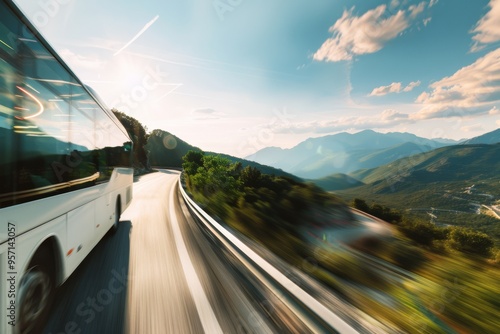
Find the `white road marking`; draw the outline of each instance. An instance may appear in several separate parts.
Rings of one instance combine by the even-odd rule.
[[[193,299],[197,308],[199,317],[205,332],[211,334],[223,333],[219,323],[208,300],[190,258],[182,236],[175,212],[174,197],[175,199],[175,185],[172,187],[169,206],[171,224],[175,241],[186,280]]]

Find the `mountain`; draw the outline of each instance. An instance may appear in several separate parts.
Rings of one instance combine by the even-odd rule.
[[[155,130],[150,134],[146,146],[146,150],[149,151],[149,162],[152,167],[175,167],[180,168],[182,165],[182,158],[189,150],[203,151],[197,147],[193,146],[174,135],[162,130]],[[229,155],[212,152],[206,152],[204,154],[219,155],[228,159],[234,162],[241,162],[243,167],[250,166],[254,167],[260,170],[262,173],[279,176],[285,176],[295,180],[300,181],[296,176],[275,168]]]
[[[455,145],[467,139],[456,140],[444,138],[432,138],[433,141],[441,143],[448,145]]]
[[[153,167],[157,166],[168,167],[176,167],[180,168],[182,165],[182,158],[189,150],[201,151],[201,149],[191,145],[174,135],[162,130],[153,130],[149,136],[146,146],[146,150],[149,151],[149,164]]]
[[[442,140],[434,140],[418,137],[412,134],[395,132],[384,134],[369,130],[365,130],[355,134],[343,133],[316,138],[310,138],[290,149],[283,149],[275,147],[267,147],[245,158],[247,159],[279,168],[303,178],[315,179],[320,178],[336,173],[342,173],[346,174],[360,169],[376,167],[406,156],[429,151],[433,149],[450,145]]]
[[[446,147],[400,159],[388,164],[374,168],[365,170],[359,170],[350,174],[350,176],[363,182],[369,184],[380,184],[386,182],[388,185],[400,183],[422,183],[452,181],[466,181],[471,182],[482,181],[487,179],[500,177],[498,172],[500,169],[500,143],[493,145],[480,144],[470,145],[457,145]]]
[[[464,145],[475,144],[493,144],[500,143],[500,128],[498,129],[493,131],[471,139],[462,142],[460,143]]]
[[[326,191],[331,191],[342,190],[360,186],[365,184],[364,183],[348,175],[340,173],[338,173],[320,179],[314,180],[309,180]]]

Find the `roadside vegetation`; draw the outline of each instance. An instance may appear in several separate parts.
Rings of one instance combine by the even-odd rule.
[[[189,151],[184,157],[183,169],[187,188],[195,200],[203,206],[206,211],[253,239],[264,245],[272,251],[291,262],[297,263],[306,254],[302,252],[305,240],[304,235],[310,227],[320,228],[324,226],[348,224],[353,220],[352,214],[345,203],[315,185],[303,183],[287,177],[270,175],[261,173],[257,168],[249,166],[243,168],[240,162],[232,163],[229,159],[214,155],[207,155],[199,151]],[[312,212],[322,212],[322,215],[313,215]]]
[[[378,204],[369,205],[359,198],[353,201],[352,206],[391,223],[387,225],[393,235],[362,237],[348,244],[332,244],[321,237],[321,230],[343,231],[358,226],[344,202],[315,186],[284,177],[264,174],[254,167],[245,167],[219,156],[207,155],[199,151],[190,151],[183,158],[184,179],[191,196],[215,218],[264,246],[287,262],[319,280],[364,312],[405,332],[416,333],[493,333],[500,325],[496,312],[500,307],[500,267],[500,253],[489,236],[469,229],[454,227],[439,227],[424,221],[410,219],[396,210]]]
[[[495,205],[495,198],[499,197],[498,186],[500,179],[496,177],[488,182],[479,182],[471,189],[472,181],[458,181],[426,183],[412,179],[396,185],[393,189],[387,188],[387,182],[379,182],[375,185],[359,187],[335,192],[336,195],[349,202],[356,198],[363,198],[368,203],[391,207],[414,220],[429,221],[431,213],[435,215],[434,223],[439,226],[451,226],[462,227],[487,234],[493,239],[496,247],[500,247],[500,228],[499,219],[483,206],[481,204],[489,206]]]
[[[374,204],[370,206],[363,200],[356,198],[352,202],[353,207],[379,218],[394,225],[401,234],[423,248],[430,251],[442,254],[449,254],[459,252],[465,255],[477,256],[494,261],[495,257],[499,250],[494,247],[494,239],[485,233],[479,232],[469,228],[452,226],[440,227],[430,222],[413,217],[404,216],[401,212],[378,204]]]
[[[395,232],[395,238],[389,243],[376,240],[360,240],[352,246],[358,250],[381,259],[417,274],[413,279],[405,282],[406,292],[410,297],[409,302],[415,304],[420,310],[425,309],[435,324],[443,324],[437,332],[445,331],[446,328],[469,333],[494,333],[500,328],[500,320],[497,313],[500,308],[500,250],[494,246],[494,239],[486,234],[468,228],[451,226],[440,227],[430,222],[407,216],[396,210],[377,204],[367,205],[366,201],[356,198],[351,205],[356,208],[391,223]],[[419,320],[429,332],[433,332],[424,320]]]

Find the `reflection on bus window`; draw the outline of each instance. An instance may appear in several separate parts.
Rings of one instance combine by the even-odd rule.
[[[23,27],[22,23],[14,17],[5,14],[6,19],[0,22],[0,140],[7,151],[0,154],[0,207],[8,206],[108,181],[114,167],[130,167],[130,151],[126,147],[129,143],[129,139],[124,132],[120,131],[109,116],[109,111],[104,111],[87,89],[80,84],[41,43],[36,36]],[[1,12],[8,11],[3,3],[0,7]]]

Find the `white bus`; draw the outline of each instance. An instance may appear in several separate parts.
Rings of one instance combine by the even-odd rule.
[[[132,196],[133,171],[132,167],[132,144],[127,132],[114,115],[100,101],[95,94],[79,80],[10,0],[0,0],[0,301],[0,333],[36,333],[42,330],[56,286],[64,282],[107,232],[117,228],[120,215],[130,203]]]

